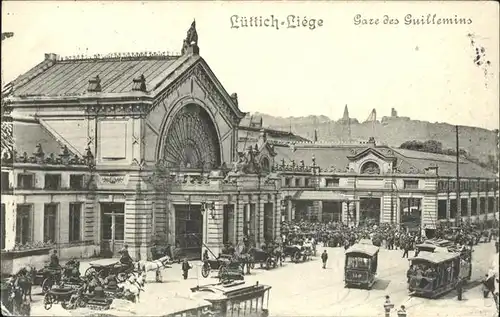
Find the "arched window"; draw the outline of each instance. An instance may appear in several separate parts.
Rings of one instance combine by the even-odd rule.
[[[363,164],[361,168],[361,174],[380,174],[380,168],[378,164],[370,161]]]
[[[268,158],[267,157],[263,157],[260,162],[261,167],[262,171],[267,173],[270,172],[270,163]]]

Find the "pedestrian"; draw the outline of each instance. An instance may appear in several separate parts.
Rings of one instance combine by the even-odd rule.
[[[390,312],[391,310],[394,306],[395,305],[391,303],[390,298],[387,294],[385,297],[384,307],[385,313],[385,317],[390,317]]]
[[[407,313],[405,309],[405,307],[403,304],[397,312],[397,316],[400,317],[407,317]]]
[[[326,266],[328,258],[327,250],[324,250],[324,251],[321,256],[322,261],[323,265],[323,269],[326,269]]]
[[[406,241],[403,245],[403,250],[404,250],[402,258],[406,258],[404,257],[408,258],[409,247],[409,243],[407,242]]]
[[[457,292],[457,298],[460,302],[462,300],[463,290],[463,280],[461,279],[459,279],[456,286]]]
[[[192,268],[190,264],[189,263],[186,258],[185,258],[182,264],[183,277],[185,281],[188,277],[188,273],[191,268]]]

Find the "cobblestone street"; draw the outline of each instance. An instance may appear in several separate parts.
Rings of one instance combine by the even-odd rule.
[[[432,300],[408,296],[406,281],[407,259],[401,257],[403,252],[399,250],[388,251],[382,248],[379,255],[378,280],[371,291],[344,288],[343,277],[344,257],[343,248],[318,248],[318,252],[327,249],[330,258],[326,270],[321,269],[319,256],[305,263],[295,264],[287,262],[283,267],[268,271],[256,268],[246,279],[246,283],[256,283],[267,284],[272,286],[269,308],[271,316],[383,316],[383,304],[385,295],[389,295],[396,308],[403,304],[407,307],[408,315],[413,317],[420,316],[495,316],[494,302],[492,298],[483,299],[479,280],[488,270],[492,260],[494,248],[493,244],[481,244],[475,248],[472,281],[467,285],[462,302],[456,300],[456,292],[453,291],[436,300]],[[217,282],[215,278],[204,278],[194,270],[191,271],[188,280],[182,280],[180,265],[176,264],[163,272],[163,283],[154,283],[154,272],[149,273],[145,293],[141,293],[140,303],[134,304],[120,300],[115,300],[109,313],[115,315],[144,315],[155,306],[155,310],[165,305],[172,305],[171,300],[172,296],[190,298],[190,287]],[[49,312],[43,309],[41,296],[34,296],[33,315],[76,316],[91,313],[87,310],[66,311],[56,304]],[[81,266],[82,274],[87,269],[89,261],[84,261]],[[38,288],[34,293],[40,293]],[[395,310],[391,315],[396,316]]]

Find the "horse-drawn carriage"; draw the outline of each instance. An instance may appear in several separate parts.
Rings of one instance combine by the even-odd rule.
[[[232,256],[223,254],[221,254],[218,258],[214,259],[209,259],[205,260],[203,265],[202,268],[202,276],[206,278],[207,277],[208,277],[211,271],[214,270],[219,270],[219,277],[221,274],[221,270],[228,265],[232,260]]]
[[[94,287],[89,287],[91,278],[84,278],[84,282],[80,287],[76,288],[63,286],[59,287],[55,287],[51,289],[45,294],[43,302],[44,307],[46,310],[50,310],[54,304],[60,304],[65,309],[73,309],[87,307],[97,310],[104,310],[109,308],[113,300],[113,297],[106,294],[102,286]]]
[[[35,275],[33,281],[35,285],[40,285],[42,289],[42,293],[45,294],[55,285],[64,284],[68,286],[77,287],[82,284],[81,283],[79,268],[80,263],[76,260],[70,260],[63,266],[59,265],[57,266],[53,266],[47,265],[43,268],[39,270],[35,271]]]
[[[129,265],[123,264],[119,262],[114,259],[103,259],[89,263],[90,267],[86,271],[84,275],[88,277],[96,274],[102,278],[106,278],[113,275],[119,283],[124,282],[130,275],[134,270],[134,265]]]
[[[2,279],[1,284],[1,288],[0,292],[1,296],[2,312],[2,316],[30,316],[31,307],[30,300],[24,293],[22,287],[14,285],[17,284],[11,279]]]
[[[289,256],[293,262],[297,263],[302,261],[304,262],[310,259],[310,258],[312,254],[312,248],[298,245],[293,245],[289,246],[286,246],[283,253],[285,258]]]
[[[272,268],[276,268],[278,266],[278,262],[282,265],[281,257],[278,251],[274,249],[270,248],[266,248],[266,250],[254,248],[247,251],[251,258],[251,262],[250,264],[251,268],[255,268],[255,263],[259,263],[261,268],[265,267],[267,270]]]

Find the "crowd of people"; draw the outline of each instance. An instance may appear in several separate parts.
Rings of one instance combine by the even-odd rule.
[[[468,224],[464,224],[458,227],[451,227],[439,226],[432,232],[432,236],[426,237],[428,231],[419,229],[413,230],[399,225],[386,223],[370,226],[362,226],[354,227],[335,222],[325,223],[305,221],[287,221],[282,223],[281,228],[281,239],[284,244],[300,244],[309,239],[313,239],[324,246],[333,247],[339,247],[343,246],[345,249],[362,239],[370,239],[374,245],[381,246],[391,250],[395,249],[399,249],[403,250],[403,257],[408,257],[408,250],[414,250],[415,245],[422,243],[427,239],[446,239],[460,246],[466,245],[471,247],[477,244],[482,236],[487,241],[493,240],[498,241],[498,229],[480,229],[473,225]]]

